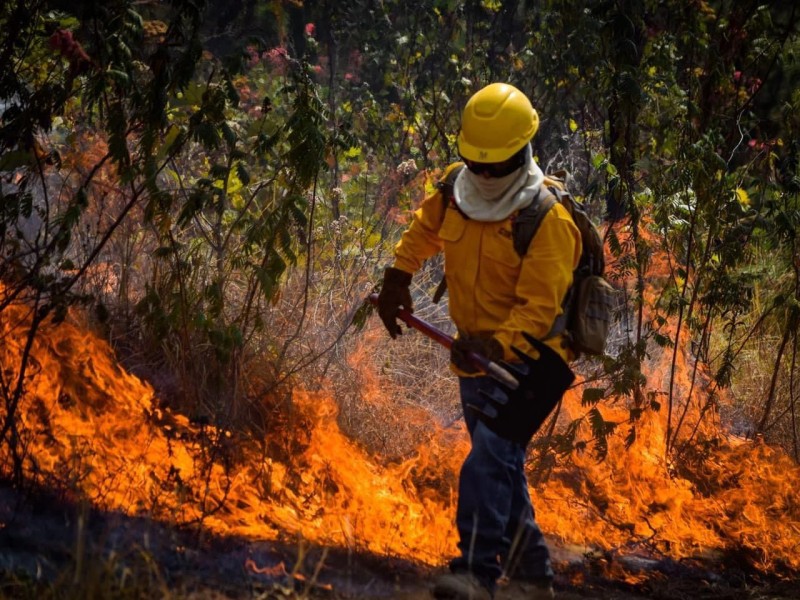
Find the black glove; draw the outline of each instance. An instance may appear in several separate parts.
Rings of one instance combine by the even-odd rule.
[[[383,283],[378,298],[378,313],[390,335],[393,339],[402,333],[400,325],[397,321],[399,311],[401,307],[412,313],[413,308],[409,286],[413,275],[393,267],[389,267],[385,269]]]
[[[503,359],[504,355],[503,347],[499,341],[492,336],[490,332],[481,332],[471,335],[459,334],[459,336],[453,343],[451,347],[451,361],[459,370],[470,374],[478,372],[480,369],[473,364],[468,357],[469,352],[473,352],[481,355],[492,362],[497,362]]]

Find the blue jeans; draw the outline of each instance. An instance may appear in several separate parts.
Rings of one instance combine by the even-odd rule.
[[[553,572],[549,552],[543,535],[535,520],[524,469],[525,447],[498,436],[479,420],[468,404],[480,406],[487,402],[479,390],[490,391],[496,384],[490,377],[460,378],[461,401],[465,419],[472,443],[470,451],[461,468],[456,523],[460,540],[458,546],[461,555],[449,563],[452,572],[472,572],[492,593],[503,570],[513,579],[542,582],[553,580]]]

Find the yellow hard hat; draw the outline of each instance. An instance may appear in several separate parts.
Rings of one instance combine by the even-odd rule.
[[[465,159],[485,163],[501,162],[511,157],[528,143],[538,130],[539,124],[539,117],[526,95],[512,85],[503,83],[493,83],[476,92],[468,101],[462,114],[461,127],[457,142],[459,154]]]

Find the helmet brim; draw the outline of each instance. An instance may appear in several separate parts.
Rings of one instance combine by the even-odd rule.
[[[459,132],[457,140],[457,147],[459,155],[465,159],[477,162],[486,163],[498,163],[509,159],[527,144],[530,140],[532,136],[527,138],[518,138],[510,141],[509,144],[501,148],[482,148],[471,144],[464,139],[463,132]]]

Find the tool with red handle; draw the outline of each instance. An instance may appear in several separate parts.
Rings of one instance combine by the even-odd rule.
[[[469,352],[467,356],[474,366],[505,385],[512,390],[516,390],[519,386],[519,381],[505,369],[496,363],[475,352]],[[426,335],[446,348],[450,349],[454,341],[452,337],[438,328],[415,316],[406,309],[400,309],[398,316],[404,323]],[[373,293],[368,296],[369,303],[377,306],[378,294]]]

